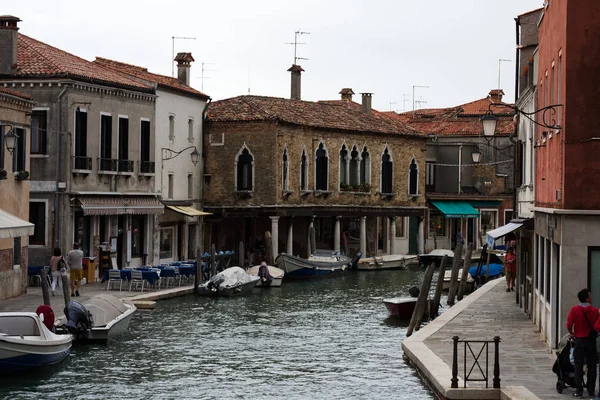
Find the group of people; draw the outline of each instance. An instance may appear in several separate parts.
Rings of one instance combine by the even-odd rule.
[[[592,298],[590,291],[586,288],[577,293],[579,304],[572,307],[568,314],[566,327],[569,333],[574,336],[575,340],[574,354],[575,377],[576,391],[573,396],[577,398],[583,398],[583,366],[587,363],[587,391],[589,396],[593,398],[596,394],[596,386],[597,368],[596,366],[598,359],[596,343],[598,337],[597,333],[600,329],[600,310],[591,305]]]
[[[62,289],[62,280],[61,276],[69,271],[71,286],[71,296],[80,296],[79,290],[81,285],[81,281],[83,276],[83,251],[80,250],[80,245],[74,242],[72,250],[68,252],[66,258],[62,255],[61,249],[57,247],[53,250],[53,255],[50,260],[50,270],[52,278],[51,285],[52,295],[55,296],[55,290],[58,286],[61,291]]]

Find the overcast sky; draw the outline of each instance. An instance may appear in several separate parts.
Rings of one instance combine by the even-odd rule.
[[[360,92],[373,92],[373,107],[382,110],[411,110],[413,85],[429,86],[415,89],[415,99],[424,101],[420,108],[453,106],[481,98],[498,85],[499,59],[511,60],[501,63],[501,86],[510,102],[514,101],[515,16],[542,6],[543,0],[370,0],[313,0],[295,1],[273,0],[236,1],[174,0],[104,0],[100,2],[29,0],[3,3],[2,14],[14,15],[22,19],[19,32],[89,60],[99,56],[147,67],[152,72],[171,75],[172,37],[195,37],[196,40],[175,39],[175,52],[191,51],[196,61],[192,66],[192,86],[206,93],[216,100],[248,93],[267,96],[290,97],[290,79],[288,69],[293,62],[294,46],[285,43],[294,41],[294,31],[311,32],[299,37],[298,56],[309,60],[298,60],[305,70],[302,77],[302,99],[307,100],[338,99],[340,88],[351,87],[357,95],[354,100],[360,102]],[[206,70],[202,80],[202,61]]]

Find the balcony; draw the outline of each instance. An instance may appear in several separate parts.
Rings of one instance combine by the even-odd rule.
[[[133,167],[134,163],[133,161],[121,159],[117,161],[118,172],[123,175],[133,175]]]
[[[98,158],[98,174],[116,175],[118,170],[118,160],[114,159]]]
[[[87,175],[87,174],[91,173],[92,167],[92,158],[84,156],[72,156],[72,173],[75,174]]]
[[[154,176],[155,170],[155,162],[151,161],[139,161],[139,175],[144,176]]]

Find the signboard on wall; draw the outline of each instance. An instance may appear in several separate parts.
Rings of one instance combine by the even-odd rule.
[[[128,263],[131,262],[132,256],[132,232],[133,231],[129,230],[127,232],[127,257],[126,255],[127,260],[126,260]]]

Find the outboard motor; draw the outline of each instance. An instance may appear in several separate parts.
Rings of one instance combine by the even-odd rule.
[[[362,256],[362,254],[359,250],[353,257],[351,262],[350,263],[350,267],[352,268],[356,268],[358,262]]]
[[[65,306],[64,313],[67,320],[65,327],[76,339],[86,338],[88,334],[88,330],[92,328],[93,324],[91,313],[79,302],[71,301]]]
[[[268,267],[264,261],[260,266],[258,271],[258,275],[261,280],[263,286],[270,286],[272,282],[273,278],[270,274]]]

